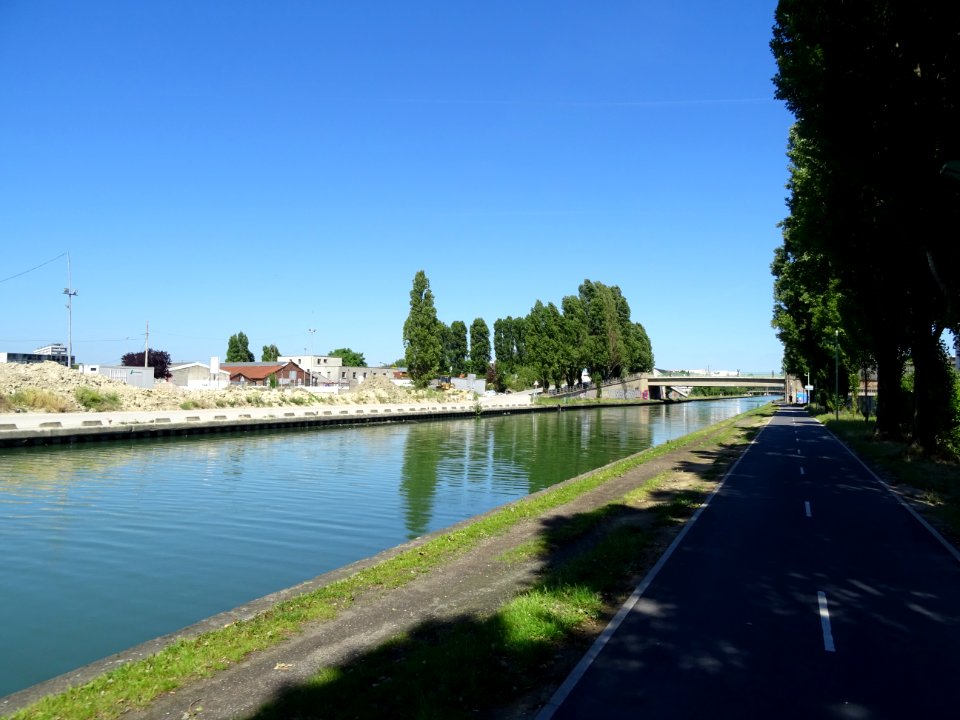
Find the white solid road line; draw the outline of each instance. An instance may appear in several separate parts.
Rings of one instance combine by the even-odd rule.
[[[835,652],[835,647],[831,627],[826,596],[824,592],[818,591],[818,598],[819,612],[821,623],[825,651],[830,652]]]

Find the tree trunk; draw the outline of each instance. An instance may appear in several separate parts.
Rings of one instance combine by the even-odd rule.
[[[880,438],[901,439],[904,420],[904,406],[901,385],[904,365],[902,354],[896,342],[880,340],[876,355],[877,361],[877,399],[876,414],[877,420],[876,433]]]

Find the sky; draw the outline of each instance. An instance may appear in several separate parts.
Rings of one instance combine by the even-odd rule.
[[[586,280],[618,286],[649,336],[657,368],[780,372],[783,352],[774,330],[771,264],[787,208],[787,137],[793,118],[774,94],[775,63],[769,47],[776,1],[743,0],[486,2],[168,0],[160,1],[0,0],[0,352],[28,352],[47,343],[71,341],[77,362],[111,364],[149,344],[179,363],[224,358],[229,336],[243,331],[259,361],[263,345],[275,344],[284,355],[323,354],[343,346],[363,353],[369,365],[390,364],[404,355],[402,332],[416,271],[426,272],[440,321],[472,323],[526,315],[537,300],[558,305]]]

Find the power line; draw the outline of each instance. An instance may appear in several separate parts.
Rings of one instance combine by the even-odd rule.
[[[53,262],[67,255],[67,253],[65,252],[39,265],[6,278],[0,279],[0,283],[8,281],[16,278],[26,274],[40,268]]]

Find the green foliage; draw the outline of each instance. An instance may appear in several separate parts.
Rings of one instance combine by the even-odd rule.
[[[277,361],[281,353],[275,344],[262,346],[261,362],[273,362]]]
[[[249,341],[244,332],[239,332],[229,337],[225,361],[229,363],[236,362],[253,362],[255,358],[253,353],[249,350]]]
[[[344,366],[351,367],[367,367],[367,361],[362,353],[354,351],[349,348],[339,348],[328,352],[328,357],[337,357],[341,358]]]
[[[626,340],[629,351],[629,362],[627,370],[631,373],[651,373],[654,368],[654,357],[650,340],[643,325],[638,322],[628,324],[625,328]]]
[[[470,353],[469,369],[479,377],[485,377],[491,358],[490,330],[485,321],[478,317],[472,323],[470,327]]]
[[[949,375],[949,405],[950,421],[944,430],[940,438],[945,455],[953,458],[954,462],[960,462],[960,374],[955,368],[951,368]]]
[[[494,350],[497,363],[505,373],[509,374],[526,363],[526,323],[524,318],[514,318],[510,316],[494,321]]]
[[[552,381],[556,381],[562,372],[564,347],[563,342],[562,319],[558,309],[552,302],[547,305],[537,300],[526,319],[526,341],[528,360],[527,364],[533,371],[539,386],[546,390]]]
[[[464,322],[460,320],[452,321],[446,334],[445,353],[445,363],[451,375],[458,376],[466,373],[468,368],[467,359],[469,354],[467,328]]]
[[[564,297],[561,303],[562,312],[552,303],[545,304],[538,300],[522,323],[524,355],[523,362],[513,360],[507,367],[512,371],[522,364],[532,368],[537,379],[543,386],[568,384],[575,385],[581,383],[583,369],[587,368],[596,380],[619,377],[627,373],[650,372],[653,368],[652,345],[642,324],[631,321],[629,305],[618,287],[585,279],[579,288],[579,294]],[[495,340],[498,354],[513,358],[512,352],[518,332],[509,318],[495,324]]]
[[[878,384],[877,433],[889,437],[909,436],[920,447],[935,451],[952,421],[938,347],[944,329],[960,326],[960,276],[944,270],[960,263],[960,245],[955,238],[960,219],[960,184],[941,173],[944,166],[960,157],[960,103],[960,75],[956,71],[956,28],[960,23],[960,9],[954,4],[920,6],[903,3],[837,3],[830,0],[779,0],[771,47],[777,63],[776,94],[797,118],[789,139],[790,179],[789,217],[782,223],[784,244],[774,256],[775,295],[774,324],[785,347],[784,369],[800,376],[809,371],[822,403],[832,395],[835,356],[843,363],[841,396],[855,371],[875,366]],[[914,396],[905,399],[900,388],[908,357],[916,374]]]
[[[403,337],[407,370],[415,386],[424,389],[437,374],[441,364],[443,351],[442,325],[437,318],[433,295],[427,278],[423,270],[419,270],[415,276],[410,294],[410,311],[403,328]]]
[[[731,396],[736,397],[749,395],[750,391],[744,387],[692,387],[690,394],[693,397],[724,397]]]
[[[505,388],[515,392],[525,390],[533,387],[534,382],[538,380],[536,372],[531,366],[524,366],[518,367],[514,373],[504,373],[504,382]]]
[[[77,401],[81,406],[88,410],[99,412],[113,411],[121,409],[121,402],[119,396],[116,392],[101,392],[85,385],[76,389],[74,394]]]

